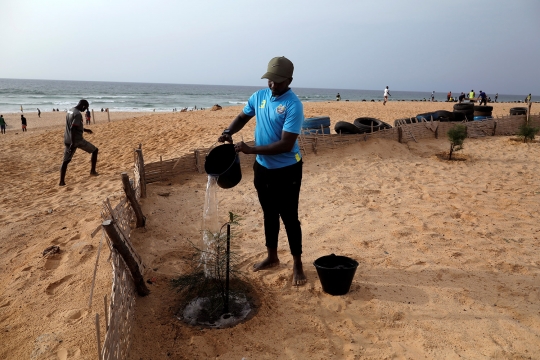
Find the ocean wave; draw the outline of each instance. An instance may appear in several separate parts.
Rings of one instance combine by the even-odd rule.
[[[247,104],[247,101],[229,101],[226,103],[238,105],[240,104],[245,105]]]

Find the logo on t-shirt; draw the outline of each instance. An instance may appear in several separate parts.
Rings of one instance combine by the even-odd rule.
[[[280,104],[276,109],[276,111],[278,114],[282,114],[284,113],[286,109],[285,106],[284,106]]]
[[[259,107],[260,108],[262,109],[265,108],[266,100],[262,100],[262,101]]]

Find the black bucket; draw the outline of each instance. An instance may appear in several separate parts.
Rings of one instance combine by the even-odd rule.
[[[357,261],[348,257],[333,254],[321,257],[314,261],[314,265],[317,271],[323,290],[330,295],[344,295],[348,293],[358,265]]]
[[[218,177],[217,183],[220,187],[225,189],[234,187],[241,181],[242,177],[240,162],[238,155],[236,152],[233,144],[223,144],[212,149],[206,157],[205,166],[206,174]]]

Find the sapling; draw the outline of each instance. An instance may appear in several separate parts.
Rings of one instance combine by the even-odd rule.
[[[447,135],[450,142],[449,160],[451,160],[453,152],[463,149],[463,145],[464,141],[467,136],[467,126],[459,124],[448,130]]]
[[[528,140],[533,141],[535,137],[535,136],[540,130],[540,128],[534,127],[529,124],[526,122],[519,127],[518,132],[518,136],[523,139],[523,142],[527,142]]]
[[[227,306],[229,298],[227,286],[227,278],[229,274],[233,283],[241,283],[240,279],[241,275],[237,267],[240,261],[238,255],[233,252],[227,252],[227,234],[225,230],[228,225],[239,225],[240,216],[229,212],[229,221],[226,222],[216,234],[208,230],[204,230],[210,239],[209,246],[202,249],[191,242],[193,252],[186,258],[189,268],[186,273],[172,280],[173,286],[178,288],[183,295],[184,300],[188,300],[194,298],[207,298],[209,301],[209,308],[205,309],[210,317],[216,316],[228,311]],[[235,289],[231,288],[231,294],[235,294]],[[233,231],[230,237],[231,239],[236,233]],[[229,260],[229,266],[227,266],[227,260]]]

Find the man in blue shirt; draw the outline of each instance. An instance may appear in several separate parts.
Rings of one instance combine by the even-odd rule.
[[[479,103],[480,107],[483,103],[483,105],[487,105],[487,97],[486,93],[481,90],[480,89],[480,93],[478,98],[480,101],[480,105]]]
[[[264,215],[264,224],[267,252],[267,258],[253,266],[253,271],[268,269],[279,265],[278,251],[279,218],[283,221],[289,243],[290,250],[294,260],[293,271],[293,285],[297,286],[305,284],[307,280],[303,270],[301,258],[302,250],[302,236],[300,223],[298,217],[298,205],[302,176],[302,158],[297,140],[304,119],[302,103],[289,87],[293,79],[294,66],[290,60],[284,57],[276,57],[269,61],[267,72],[261,77],[268,79],[268,88],[255,92],[250,98],[243,110],[233,121],[217,140],[221,142],[227,141],[232,143],[232,135],[241,130],[249,120],[256,116],[255,146],[251,147],[243,142],[235,143],[236,152],[257,155],[254,165],[254,183]]]

